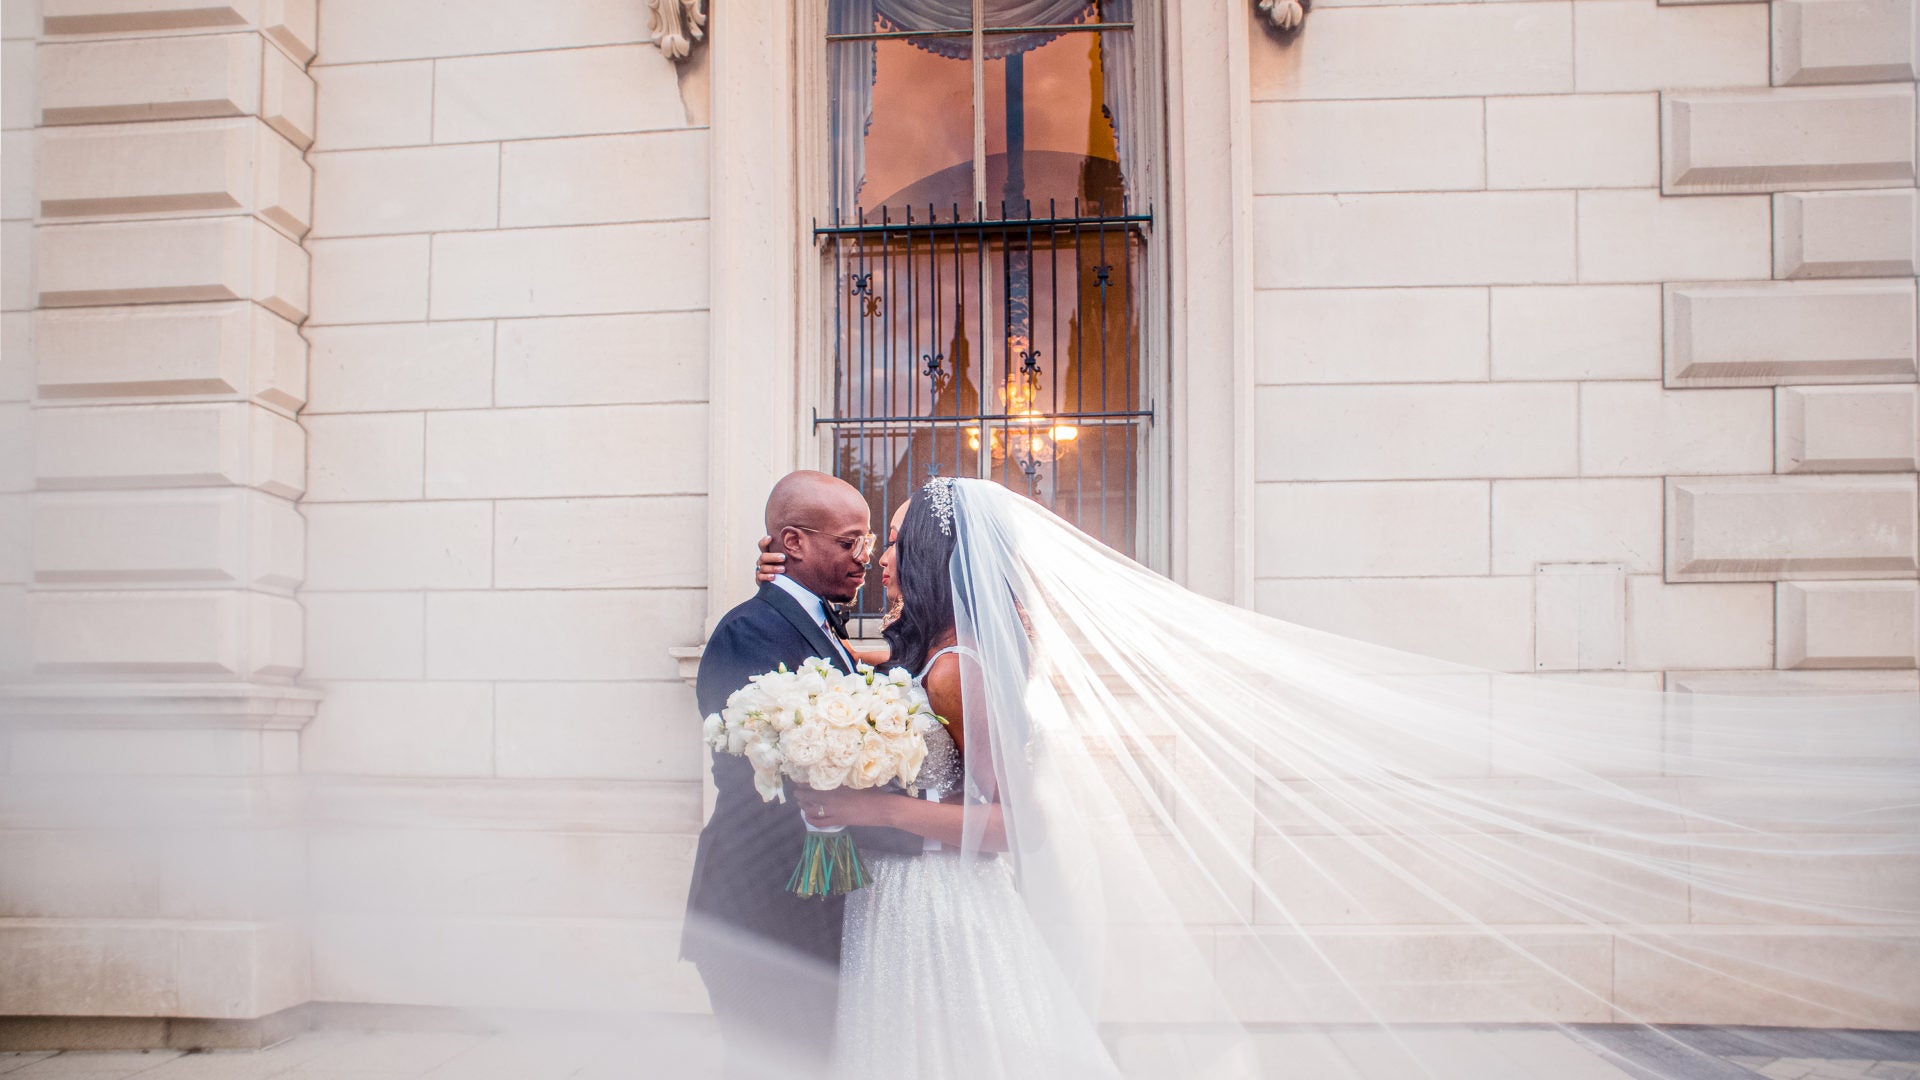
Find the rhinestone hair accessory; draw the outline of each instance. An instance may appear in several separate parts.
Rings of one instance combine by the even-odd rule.
[[[951,477],[935,477],[927,482],[923,489],[927,495],[943,536],[953,537],[954,495],[955,480]]]

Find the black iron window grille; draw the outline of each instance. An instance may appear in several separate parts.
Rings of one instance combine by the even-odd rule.
[[[1132,212],[1123,199],[1118,212],[1079,203],[988,207],[868,212],[814,228],[834,295],[830,331],[831,415],[814,415],[815,430],[827,440],[834,471],[866,493],[879,528],[918,485],[935,475],[989,478],[1030,496],[1121,552],[1135,555],[1140,531],[1139,480],[1152,408],[1144,401],[1141,316],[1152,214]],[[890,604],[874,568],[857,614],[880,617]]]

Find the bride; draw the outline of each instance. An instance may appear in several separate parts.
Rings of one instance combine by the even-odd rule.
[[[1085,1076],[1530,1077],[1558,1071],[1539,1056],[1600,1047],[1604,1025],[1739,1023],[1898,1029],[1920,1027],[1920,700],[1913,695],[1729,696],[1636,691],[1471,669],[1313,631],[1200,597],[1110,551],[1034,503],[988,481],[940,479],[920,490],[897,517],[883,564],[904,602],[886,632],[893,664],[917,673],[948,728],[932,733],[918,798],[886,791],[798,792],[812,824],[888,824],[926,837],[925,856],[872,858],[873,885],[849,897],[844,936],[835,1073],[943,1077]],[[1641,1075],[1686,1076],[1698,1051],[1676,1041]]]

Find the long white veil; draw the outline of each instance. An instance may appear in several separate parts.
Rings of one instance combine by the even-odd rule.
[[[998,801],[1022,895],[1091,1019],[1104,1024],[1124,1069],[1141,1075],[1336,1077],[1537,1077],[1541,1058],[1513,1050],[1530,1037],[1587,1038],[1587,1024],[1751,1024],[1906,1029],[1920,1027],[1920,699],[1913,695],[1732,696],[1636,691],[1477,670],[1321,633],[1201,597],[1112,552],[1036,504],[988,481],[955,482],[957,545],[952,564],[958,637],[979,659],[964,666],[968,784],[976,806]],[[1685,1074],[1687,1047],[1676,1042],[1668,1070]],[[968,814],[971,846],[984,834],[985,814]]]

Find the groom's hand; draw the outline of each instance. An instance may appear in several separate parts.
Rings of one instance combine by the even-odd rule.
[[[759,542],[760,553],[756,561],[756,581],[760,583],[768,583],[784,573],[785,554],[772,550],[774,540],[769,536],[763,536]]]

